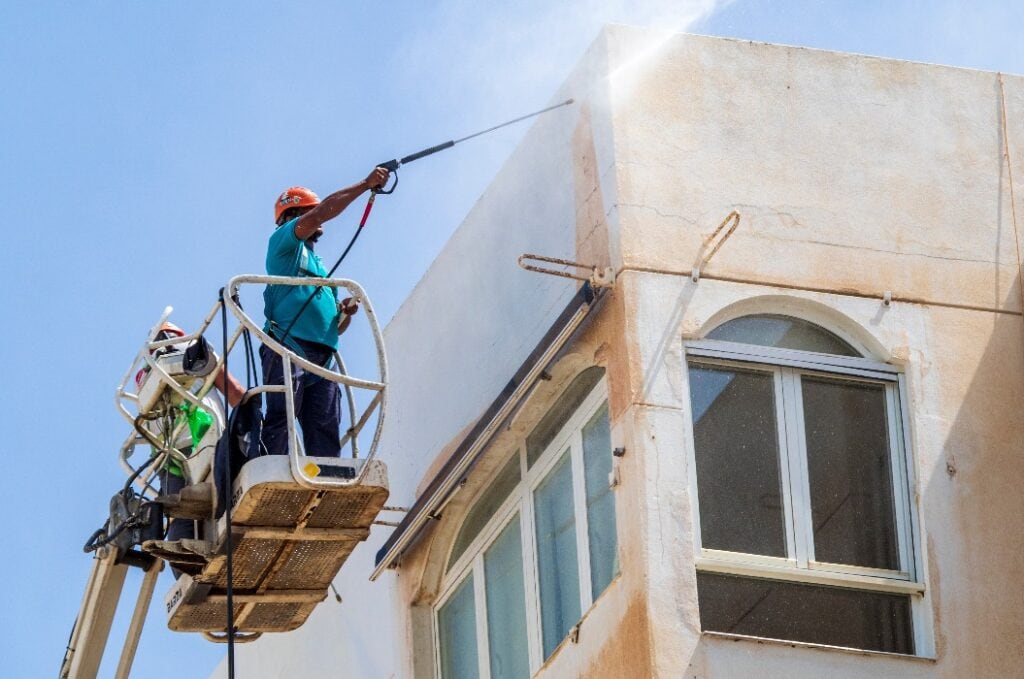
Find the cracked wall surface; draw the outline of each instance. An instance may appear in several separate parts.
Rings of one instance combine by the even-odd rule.
[[[997,74],[799,48],[695,36],[676,36],[622,83],[612,78],[622,264],[676,271],[688,268],[703,238],[733,208],[742,213],[742,225],[706,270],[762,280],[857,291],[893,291],[897,295],[1019,312],[1018,263],[1001,124],[1002,99]],[[1024,79],[1005,76],[1006,110],[1019,220],[1024,215]],[[642,31],[620,28],[609,33],[612,67],[651,39]]]

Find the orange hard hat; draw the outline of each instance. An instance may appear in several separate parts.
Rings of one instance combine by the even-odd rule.
[[[162,341],[178,337],[186,337],[185,331],[169,321],[165,321],[159,327],[154,336],[154,341]],[[148,365],[138,371],[135,377],[136,386],[141,386],[145,376],[151,371]],[[152,354],[159,352],[158,355],[171,350],[166,347],[159,350],[151,349],[149,353]],[[180,346],[176,344],[171,347],[177,347]]]
[[[154,337],[156,341],[166,340],[175,337],[184,337],[186,334],[184,330],[169,321],[165,321],[158,329]]]
[[[275,223],[277,223],[284,211],[290,208],[297,207],[313,207],[321,203],[318,197],[312,190],[302,187],[290,187],[283,192],[275,202]]]

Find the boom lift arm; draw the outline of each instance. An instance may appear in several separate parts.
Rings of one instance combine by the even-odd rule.
[[[104,547],[97,554],[78,616],[69,641],[59,675],[60,679],[77,679],[97,676],[128,569],[133,566],[140,568],[145,572],[115,674],[115,679],[128,679],[146,616],[155,589],[157,577],[163,568],[163,561],[139,552],[119,556],[115,547]]]

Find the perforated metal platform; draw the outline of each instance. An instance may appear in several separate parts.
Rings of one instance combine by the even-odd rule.
[[[263,456],[244,465],[234,487],[235,506],[232,511],[234,622],[239,633],[286,632],[301,626],[318,603],[326,597],[328,587],[357,544],[369,535],[369,528],[389,497],[385,464],[373,460],[360,485],[320,491],[306,488],[293,481],[287,456]],[[226,520],[222,518],[216,529],[219,537],[213,557],[196,576],[182,575],[165,599],[169,628],[176,631],[224,633],[227,629],[226,612]],[[316,465],[320,474],[354,479],[365,461],[334,458],[305,458]]]

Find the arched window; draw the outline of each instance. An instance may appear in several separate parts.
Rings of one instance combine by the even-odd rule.
[[[576,377],[512,454],[469,509],[453,543],[435,615],[438,672],[442,679],[488,676],[492,679],[528,677],[549,657],[618,572],[614,497],[609,484],[612,462],[606,389],[601,368],[590,368]]]
[[[707,339],[687,343],[693,464],[696,499],[698,588],[701,622],[705,630],[903,653],[915,653],[914,607],[920,605],[923,588],[911,498],[912,472],[904,436],[904,392],[899,368],[863,356],[837,334],[802,319],[776,315],[756,315],[733,319],[708,332]]]
[[[799,318],[781,315],[761,314],[737,318],[719,325],[706,335],[708,339],[780,348],[792,349],[844,356],[858,356],[862,355],[847,342],[828,330]]]

